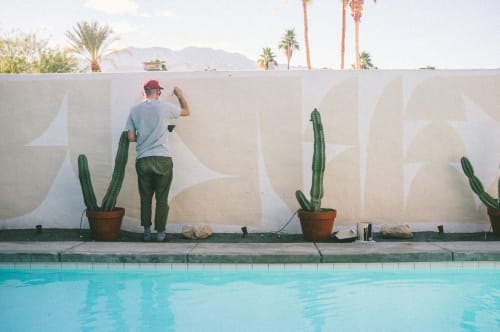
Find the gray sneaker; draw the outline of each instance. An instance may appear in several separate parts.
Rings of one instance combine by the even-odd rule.
[[[144,241],[150,241],[151,239],[151,230],[149,225],[148,227],[144,227],[144,231],[143,238]]]
[[[158,232],[157,235],[157,241],[161,242],[165,240],[165,235],[166,237],[165,231],[160,231],[162,232]]]

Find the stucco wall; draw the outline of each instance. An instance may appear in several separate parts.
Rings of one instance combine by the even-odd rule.
[[[175,121],[176,128],[170,138],[174,157],[174,178],[170,198],[171,207],[167,231],[179,231],[183,224],[209,224],[217,231],[239,231],[244,224],[251,231],[275,231],[287,222],[298,208],[294,195],[296,189],[309,190],[312,149],[312,131],[308,115],[315,107],[321,112],[327,145],[324,206],[338,209],[335,229],[342,229],[361,221],[368,221],[378,225],[389,223],[406,223],[416,230],[436,230],[437,225],[444,224],[447,231],[476,231],[489,229],[489,222],[484,207],[472,193],[459,165],[459,157],[467,154],[488,191],[495,195],[500,162],[500,71],[324,71],[303,72],[237,72],[155,73],[54,75],[0,75],[1,122],[0,159],[0,228],[30,228],[41,223],[44,227],[79,228],[84,207],[77,175],[77,155],[87,153],[98,200],[102,198],[110,178],[118,139],[124,127],[130,107],[141,100],[141,85],[146,78],[157,78],[167,89],[161,98],[176,101],[169,93],[174,85],[182,86],[193,115]],[[139,231],[139,202],[134,164],[136,144],[131,144],[126,179],[117,203],[127,210],[123,229]],[[300,232],[298,221],[294,219],[285,231]],[[89,227],[84,217],[82,227]]]

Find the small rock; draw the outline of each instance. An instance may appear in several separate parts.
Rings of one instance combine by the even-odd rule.
[[[206,225],[198,225],[194,227],[194,234],[197,239],[203,239],[207,238],[212,235],[213,232],[210,226]]]
[[[182,231],[183,236],[188,239],[203,239],[207,238],[212,235],[213,232],[210,226],[206,225],[194,225],[196,226],[189,225],[185,225],[187,226],[183,226]]]
[[[187,226],[183,226],[182,231],[183,237],[189,239],[195,239],[194,235],[193,226],[191,225],[185,225]]]
[[[383,238],[402,239],[406,239],[413,238],[413,234],[410,229],[411,228],[407,225],[383,225],[380,230],[380,234]]]

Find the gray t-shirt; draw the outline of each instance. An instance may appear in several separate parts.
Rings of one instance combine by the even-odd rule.
[[[160,156],[171,157],[168,147],[168,124],[170,119],[174,119],[180,117],[181,109],[172,103],[156,100],[150,100],[146,100],[132,107],[126,125],[126,130],[133,130],[136,132],[137,140],[136,150],[137,154],[137,159],[150,156]]]

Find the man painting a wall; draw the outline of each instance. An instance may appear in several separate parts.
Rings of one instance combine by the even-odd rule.
[[[144,228],[143,240],[148,242],[151,238],[152,200],[154,194],[156,201],[156,206],[154,222],[154,228],[157,232],[157,241],[165,241],[165,228],[169,212],[168,195],[173,176],[173,166],[171,154],[168,145],[168,124],[170,119],[175,119],[181,116],[190,116],[189,108],[182,91],[179,87],[174,87],[173,93],[179,101],[179,106],[160,100],[159,98],[163,89],[157,80],[149,80],[144,85],[145,100],[132,107],[126,125],[129,142],[137,142],[136,149],[137,156],[136,165],[140,198],[141,224]]]

